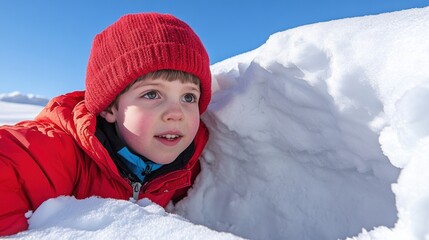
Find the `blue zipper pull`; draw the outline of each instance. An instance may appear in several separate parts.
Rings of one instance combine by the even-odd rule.
[[[152,168],[151,165],[147,164],[143,172],[142,171],[142,176],[145,177],[151,173],[152,172]]]

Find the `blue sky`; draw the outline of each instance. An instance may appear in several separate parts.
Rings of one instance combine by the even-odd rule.
[[[71,91],[84,89],[85,74],[87,61],[93,37],[125,13],[146,12],[154,12],[170,13],[187,22],[198,34],[209,52],[211,64],[254,49],[263,44],[271,34],[307,24],[352,17],[370,15],[419,7],[429,6],[429,0],[270,0],[260,1],[214,0],[210,1],[200,0],[115,0],[91,0],[87,1],[79,0],[69,1],[43,0],[31,1],[18,0],[0,2],[0,94],[15,91],[37,94],[48,98]]]

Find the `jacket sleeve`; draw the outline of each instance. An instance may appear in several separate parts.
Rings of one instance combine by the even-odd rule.
[[[70,195],[76,182],[77,172],[77,155],[79,152],[71,137],[57,130],[44,127],[40,125],[35,124],[32,126],[4,126],[0,127],[0,226],[0,236],[10,235],[27,229],[28,225],[26,215],[29,211],[33,211],[42,203],[48,199],[64,195]]]

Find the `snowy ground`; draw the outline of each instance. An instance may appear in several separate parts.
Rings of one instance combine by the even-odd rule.
[[[428,110],[429,100],[429,7],[373,16],[347,19],[310,25],[274,34],[260,48],[213,65],[214,83],[213,99],[208,111],[203,117],[212,134],[202,159],[203,169],[188,197],[166,211],[145,200],[135,204],[130,202],[95,198],[81,200],[65,197],[49,200],[33,213],[28,213],[30,230],[13,236],[14,239],[36,238],[91,238],[116,239],[120,238],[165,239],[237,239],[241,237],[252,239],[371,239],[429,239],[429,114]],[[9,114],[4,113],[5,105],[0,105],[0,121],[7,121]]]
[[[24,120],[31,119],[35,116],[41,111],[42,107],[40,106],[24,104],[14,103],[5,102],[0,100],[0,125],[7,124],[13,124],[19,121]]]

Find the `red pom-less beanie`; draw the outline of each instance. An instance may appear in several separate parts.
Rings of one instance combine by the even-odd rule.
[[[155,13],[144,13],[140,14],[130,14],[122,17],[95,37],[87,66],[86,81],[85,104],[89,111],[97,115],[110,105],[123,89],[139,77],[151,72],[159,70],[177,70],[191,73],[200,79],[201,96],[199,102],[200,115],[206,110],[211,98],[211,74],[208,54],[199,38],[187,24],[171,15]]]

